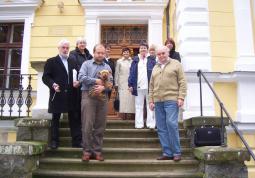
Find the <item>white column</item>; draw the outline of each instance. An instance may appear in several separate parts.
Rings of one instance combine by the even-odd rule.
[[[25,17],[24,26],[24,30],[23,43],[22,52],[21,69],[21,74],[27,74],[29,73],[29,69],[30,53],[30,42],[29,44],[31,37],[31,29],[34,17],[34,12],[33,14],[26,18]],[[28,86],[28,81],[27,77],[25,77],[22,83],[23,87],[24,88]]]
[[[184,68],[185,71],[196,71],[199,69],[206,71],[211,71],[211,55],[210,38],[209,21],[208,4],[208,0],[191,0],[187,1],[181,0],[177,0],[176,9],[176,22],[177,28],[176,26],[177,32],[177,43],[179,47],[178,49],[181,55]]]
[[[235,71],[255,71],[255,66],[254,39],[252,21],[251,5],[250,0],[234,0],[234,8],[235,22],[236,32],[237,54],[237,61],[235,67]],[[241,72],[236,75],[237,81],[237,93],[238,93],[237,97],[238,101],[237,106],[238,106],[236,116],[238,121],[242,123],[254,123],[255,114],[254,105],[255,97],[254,93],[255,89],[255,82],[254,84],[255,79],[252,73],[246,72]]]
[[[94,17],[86,17],[87,19],[85,21],[85,36],[87,43],[87,49],[91,52],[89,53],[93,54],[93,49],[94,45],[100,42],[99,39],[100,41],[100,24],[96,17],[92,18]]]
[[[255,78],[254,74],[250,73],[242,73],[240,72],[236,77],[238,82],[237,85],[237,96],[238,104],[237,106],[238,108],[236,117],[238,122],[245,123],[255,123],[255,111],[254,107],[255,97],[254,90],[255,92]]]
[[[48,109],[49,93],[49,88],[44,84],[42,80],[43,70],[45,62],[33,62],[32,65],[33,68],[37,70],[38,74],[37,82],[37,86],[36,103],[32,110],[32,117],[36,119],[49,118],[51,118],[51,114],[48,113]]]
[[[160,45],[164,44],[162,42],[163,39],[162,38],[162,18],[155,19],[152,17],[151,17],[148,22],[148,43],[149,45],[151,44]]]
[[[235,22],[236,32],[237,52],[237,60],[236,65],[235,67],[236,71],[255,71],[255,65],[254,44],[253,37],[254,39],[253,33],[251,7],[250,0],[234,0],[234,8]]]
[[[199,80],[196,74],[197,73],[185,73],[187,80],[187,96],[185,100],[185,103],[183,117],[184,120],[189,118],[191,117],[200,116],[200,91]],[[208,85],[203,82],[202,83],[202,93],[203,111],[203,115],[206,116],[215,116],[214,98],[212,93],[208,87]],[[213,85],[213,83],[209,83],[212,85]]]
[[[176,17],[177,41],[176,41],[178,48],[177,50],[180,52],[183,66],[186,72],[191,71],[197,72],[199,68],[203,71],[211,71],[211,49],[210,38],[209,19],[208,4],[208,0],[191,0],[187,1],[181,0],[177,0],[176,5]],[[185,112],[183,114],[184,119],[191,117],[200,115],[199,88],[198,78],[192,73],[186,73],[188,84],[188,90],[184,108]],[[207,85],[202,80],[203,100],[203,115],[207,116],[211,116],[215,115],[214,106],[214,101],[213,96]]]

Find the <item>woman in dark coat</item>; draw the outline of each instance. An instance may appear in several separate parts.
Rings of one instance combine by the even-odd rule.
[[[93,57],[90,53],[88,49],[86,49],[86,44],[87,46],[86,40],[83,38],[79,37],[76,42],[76,48],[74,50],[70,51],[70,58],[74,59],[75,62],[78,66],[78,72],[81,66],[84,61],[92,59]]]
[[[175,46],[176,48],[174,40],[172,38],[168,38],[165,42],[165,47],[166,45],[169,49],[170,50],[169,55],[170,58],[178,60],[180,63],[181,61],[181,60],[179,52],[176,52],[175,50]]]
[[[93,57],[90,53],[86,47],[87,43],[85,39],[81,37],[79,37],[76,42],[76,48],[70,52],[69,56],[69,60],[73,62],[77,67],[77,70],[78,74],[81,67],[84,62],[93,58]],[[77,113],[76,111],[77,116],[75,117],[79,118],[79,122],[81,125],[81,97],[82,99],[81,92],[81,86],[78,88],[77,95],[75,103],[77,107]]]

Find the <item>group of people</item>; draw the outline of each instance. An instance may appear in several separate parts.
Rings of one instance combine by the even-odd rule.
[[[162,155],[156,159],[161,160],[168,160],[172,159],[176,161],[181,160],[181,155],[178,125],[178,117],[179,107],[183,106],[185,95],[186,97],[186,83],[181,63],[180,56],[175,50],[175,42],[171,39],[167,39],[165,46],[156,47],[155,45],[148,47],[147,43],[142,42],[139,47],[139,54],[131,59],[131,52],[129,48],[122,48],[122,57],[116,62],[109,57],[111,48],[109,45],[96,44],[94,47],[92,56],[86,47],[86,40],[78,37],[75,50],[69,52],[70,42],[66,40],[61,40],[58,45],[59,54],[47,60],[44,69],[42,80],[48,87],[50,91],[48,112],[52,114],[51,139],[50,148],[57,149],[59,145],[59,120],[62,113],[68,113],[68,117],[72,141],[72,147],[83,147],[82,161],[87,161],[94,159],[101,161],[105,160],[102,154],[103,137],[106,125],[107,105],[113,88],[118,91],[120,102],[119,112],[124,114],[124,118],[131,113],[135,113],[135,128],[140,129],[146,127],[152,129],[157,128],[158,134],[162,148]],[[143,106],[146,99],[146,110]],[[146,115],[146,121],[144,124],[144,115]],[[144,113],[145,109],[148,113]]]

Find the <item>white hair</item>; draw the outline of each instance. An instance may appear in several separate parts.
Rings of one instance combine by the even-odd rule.
[[[69,46],[70,46],[70,42],[66,39],[63,39],[59,41],[58,46],[59,47],[61,47],[66,44]]]
[[[169,52],[169,48],[167,46],[161,45],[162,46],[158,46],[156,50],[157,53],[159,50],[167,50],[165,51]]]
[[[149,50],[154,49],[156,50],[157,49],[157,45],[153,44],[152,43],[149,47]]]
[[[86,45],[86,39],[82,37],[78,37],[76,41],[76,47],[80,42],[84,42]]]

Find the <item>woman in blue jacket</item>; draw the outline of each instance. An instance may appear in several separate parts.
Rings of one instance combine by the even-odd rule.
[[[145,43],[141,43],[139,49],[139,54],[133,58],[133,61],[130,68],[130,72],[128,80],[128,84],[129,90],[135,97],[135,128],[144,128],[144,121],[143,117],[144,113],[143,114],[144,108],[143,109],[144,103],[144,99],[146,99],[147,113],[146,126],[151,129],[155,128],[155,120],[153,112],[149,108],[148,91],[149,87],[149,83],[152,71],[153,68],[156,63],[155,57],[153,56],[149,56],[148,53],[148,45]]]

